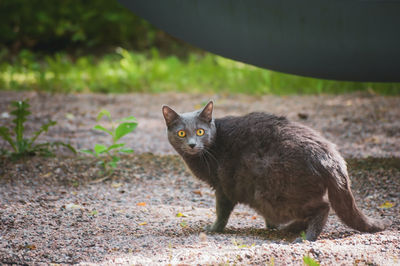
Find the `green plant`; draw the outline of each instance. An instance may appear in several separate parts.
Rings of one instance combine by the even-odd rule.
[[[306,235],[305,231],[301,231],[300,236],[303,241],[307,240],[306,239]]]
[[[50,127],[56,125],[56,122],[52,120],[45,124],[41,126],[39,130],[35,132],[33,136],[29,138],[24,138],[25,129],[24,124],[31,113],[29,110],[30,106],[27,99],[23,101],[15,101],[11,102],[11,106],[15,108],[11,112],[11,114],[16,117],[13,121],[14,125],[14,129],[15,139],[13,139],[12,131],[11,133],[8,127],[2,126],[0,128],[0,135],[12,148],[13,152],[10,153],[14,157],[19,157],[38,154],[43,155],[49,155],[53,154],[51,148],[59,146],[63,146],[76,153],[75,149],[71,145],[61,142],[48,142],[37,144],[35,142],[39,136],[43,133],[48,131]]]
[[[249,246],[250,245],[244,244],[240,241],[242,240],[237,240],[233,238],[232,240],[231,240],[233,244],[239,248],[247,248],[254,247],[255,245],[254,243]]]
[[[124,147],[126,143],[117,143],[121,138],[131,132],[136,128],[137,124],[136,118],[132,116],[127,117],[114,121],[113,120],[109,111],[104,109],[99,112],[96,121],[98,122],[105,116],[108,118],[111,124],[111,129],[108,129],[103,126],[99,124],[95,125],[93,129],[107,133],[110,136],[112,141],[111,145],[95,144],[93,150],[87,149],[80,150],[80,152],[92,155],[99,159],[99,163],[103,169],[103,174],[107,176],[113,173],[114,169],[117,168],[117,164],[120,160],[119,153],[127,153],[125,154],[133,153],[132,149]]]
[[[303,259],[304,265],[311,266],[318,266],[320,265],[319,262],[318,262],[312,258],[306,255],[302,257],[304,258]]]
[[[400,91],[400,83],[379,83],[345,82],[302,77],[266,70],[211,54],[206,52],[203,56],[196,54],[191,54],[185,59],[174,56],[163,57],[155,48],[151,53],[140,53],[120,48],[112,53],[98,57],[90,55],[80,56],[75,58],[65,53],[58,53],[47,56],[43,59],[36,53],[24,50],[12,63],[0,59],[0,90],[33,90],[55,92],[91,92],[114,93],[139,92],[156,92],[173,91],[197,93],[240,93],[260,95],[265,94],[302,94],[325,93],[343,93],[363,90],[381,94],[389,94],[398,95]]]

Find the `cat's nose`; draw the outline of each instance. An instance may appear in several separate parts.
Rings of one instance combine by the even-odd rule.
[[[197,145],[193,143],[189,144],[188,144],[191,149],[192,147],[192,149]]]

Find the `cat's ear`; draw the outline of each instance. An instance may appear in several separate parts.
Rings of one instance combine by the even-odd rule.
[[[208,122],[211,122],[212,120],[213,103],[213,101],[210,101],[203,109],[200,114],[199,117],[203,119]]]
[[[171,125],[171,123],[175,121],[179,116],[176,112],[169,107],[165,105],[162,108],[162,112],[166,122],[167,126]]]

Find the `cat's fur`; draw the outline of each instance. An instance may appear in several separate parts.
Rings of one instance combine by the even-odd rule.
[[[315,241],[320,234],[327,220],[331,205],[343,222],[350,227],[363,232],[374,232],[381,231],[391,223],[387,221],[368,218],[357,208],[350,187],[350,183],[345,162],[332,143],[328,141],[315,131],[303,125],[288,121],[286,118],[264,113],[253,113],[240,117],[226,117],[214,120],[212,117],[213,103],[209,102],[202,110],[180,115],[167,106],[163,106],[162,111],[166,122],[169,142],[182,157],[195,176],[206,182],[215,190],[217,219],[213,225],[208,228],[210,231],[221,232],[227,224],[230,214],[237,203],[247,204],[264,217],[267,227],[275,227],[279,225],[286,225],[286,229],[293,232],[305,231],[307,240]],[[195,132],[200,128],[205,130],[204,136],[197,136]],[[186,137],[178,137],[177,132],[184,129]],[[325,198],[327,193],[330,201]]]

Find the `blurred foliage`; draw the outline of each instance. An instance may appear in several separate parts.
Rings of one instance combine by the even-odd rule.
[[[189,45],[185,44],[155,28],[150,24],[119,4],[116,0],[60,0],[56,1],[36,0],[0,0],[0,49],[5,49],[11,54],[18,54],[23,48],[38,52],[50,53],[60,51],[66,51],[71,54],[90,52],[102,52],[118,46],[128,49],[145,50],[155,46],[162,50],[173,50],[179,52],[183,48],[192,49]]]
[[[45,56],[42,60],[38,60],[37,55],[27,50],[22,51],[15,59],[12,64],[8,62],[0,63],[0,89],[13,90],[32,90],[55,92],[101,92],[105,93],[178,91],[185,92],[215,92],[260,94],[271,93],[276,94],[317,93],[339,93],[364,90],[381,94],[398,94],[400,90],[400,83],[371,83],[331,81],[290,75],[259,68],[207,53],[205,55],[191,54],[185,59],[180,59],[175,56],[161,56],[156,48],[147,53],[139,53],[117,48],[115,52],[100,57],[91,55],[74,58],[63,52]]]
[[[230,60],[204,52],[172,37],[157,29],[122,6],[115,0],[60,0],[56,1],[34,0],[0,0],[0,89],[27,90],[31,89],[54,92],[133,92],[142,91],[149,92],[172,91],[199,92],[228,92],[260,94],[267,93],[283,94],[294,93],[337,93],[368,89],[381,94],[400,94],[400,83],[367,83],[330,81],[296,76],[265,70]]]

